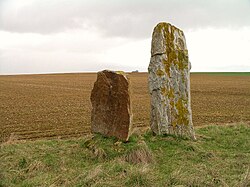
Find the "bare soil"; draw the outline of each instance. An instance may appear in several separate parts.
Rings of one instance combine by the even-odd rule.
[[[16,140],[31,139],[79,137],[90,132],[90,112],[91,110],[90,95],[91,90],[96,79],[96,73],[80,73],[78,74],[61,74],[39,75],[28,75],[0,76],[0,142],[12,139]],[[203,74],[191,74],[191,90],[193,118],[194,126],[201,126],[211,124],[222,124],[240,122],[250,122],[250,76],[246,75]],[[150,98],[148,92],[147,77],[147,73],[133,73],[129,75],[131,81],[132,93],[132,105],[134,116],[134,124],[138,127],[145,127],[149,126],[150,110]]]

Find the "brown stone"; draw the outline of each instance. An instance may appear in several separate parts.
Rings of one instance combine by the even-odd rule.
[[[132,116],[130,100],[129,82],[127,76],[122,72],[116,72],[107,70],[103,70],[105,71],[98,72],[96,81],[93,89],[91,95],[92,110],[91,115],[91,131],[94,133],[100,133],[106,136],[112,136],[116,137],[121,140],[126,141],[128,140],[132,123]]]

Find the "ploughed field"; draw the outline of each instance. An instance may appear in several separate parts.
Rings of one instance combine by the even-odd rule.
[[[91,109],[90,96],[91,90],[96,79],[96,73],[81,73],[77,74],[59,74],[37,75],[28,75],[0,76],[0,142],[16,139],[64,138],[81,136],[90,132],[90,117]],[[200,126],[212,124],[221,124],[239,122],[250,122],[250,73],[193,73],[191,76],[191,95],[194,126]],[[132,105],[134,125],[138,127],[148,127],[150,119],[150,99],[148,91],[147,78],[147,73],[133,73],[129,75],[131,82]]]

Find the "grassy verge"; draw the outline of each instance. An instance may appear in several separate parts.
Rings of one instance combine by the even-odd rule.
[[[249,125],[240,125],[222,126],[212,126],[196,129],[198,139],[195,143],[191,140],[172,136],[154,136],[149,132],[142,136],[132,136],[129,143],[123,143],[111,138],[104,138],[100,135],[84,137],[85,138],[70,140],[43,140],[31,142],[2,144],[0,151],[0,186],[111,186],[173,186],[177,185],[192,186],[246,186],[250,185],[250,129]]]

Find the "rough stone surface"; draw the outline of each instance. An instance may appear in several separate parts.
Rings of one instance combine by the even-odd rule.
[[[93,89],[91,95],[92,110],[91,117],[91,129],[93,133],[100,133],[106,136],[114,136],[120,139],[120,140],[127,141],[129,137],[132,124],[132,116],[130,100],[129,80],[123,72],[116,72],[107,70],[103,70],[105,71],[98,72],[96,81]]]
[[[150,123],[152,131],[156,134],[166,134],[187,135],[195,139],[195,135],[192,122],[191,102],[190,93],[190,70],[191,66],[189,61],[184,32],[168,23],[159,23],[154,29],[152,37],[151,50],[151,60],[148,68],[149,76],[149,89],[151,97],[151,121]]]

